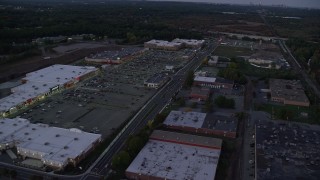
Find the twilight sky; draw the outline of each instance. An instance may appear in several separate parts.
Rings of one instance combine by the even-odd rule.
[[[174,1],[193,2],[208,2],[217,3],[236,4],[250,4],[251,2],[254,4],[258,4],[261,2],[262,5],[284,5],[292,7],[307,8],[315,8],[320,9],[320,0],[149,0],[152,1]]]

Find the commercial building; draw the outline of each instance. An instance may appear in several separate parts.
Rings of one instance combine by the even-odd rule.
[[[269,82],[270,87],[271,99],[273,101],[282,103],[288,105],[302,106],[306,106],[306,107],[310,106],[310,103],[305,93],[302,85],[300,81],[298,80],[294,80],[274,79],[270,79]]]
[[[14,148],[16,148],[18,154],[22,159],[29,158],[40,160],[44,166],[48,166],[57,169],[63,169],[68,164],[76,165],[81,160],[101,141],[101,135],[84,132],[78,129],[66,129],[48,126],[47,124],[31,124],[28,120],[20,118],[10,119],[5,118],[0,120],[0,150],[4,150]]]
[[[1,116],[6,116],[11,113],[36,101],[38,101],[44,98],[48,95],[66,88],[74,86],[78,82],[87,78],[95,75],[98,73],[98,69],[94,67],[88,66],[82,66],[60,65],[53,65],[46,68],[26,74],[26,77],[22,78],[23,85],[18,86],[11,89],[12,94],[4,98],[0,99],[0,112]]]
[[[192,87],[192,89],[189,97],[196,100],[200,101],[204,101],[208,100],[208,99],[210,95],[210,89],[206,88]]]
[[[204,44],[205,40],[201,40],[189,39],[181,39],[177,38],[175,39],[171,42],[179,43],[183,44],[184,47],[193,48],[201,48]]]
[[[222,140],[214,138],[191,135],[165,131],[155,130],[150,137],[149,141],[136,157],[127,169],[125,173],[126,173],[127,178],[137,180],[149,180],[172,179],[179,180],[190,179],[213,180],[215,176],[221,150]]]
[[[223,136],[228,137],[235,138],[236,136],[238,121],[236,117],[216,115],[212,114],[207,115],[206,113],[194,112],[171,111],[163,123],[166,127],[179,130],[198,133],[207,134],[211,134]]]
[[[167,82],[168,81],[168,77],[166,75],[159,73],[157,74],[156,74],[151,77],[144,82],[144,86],[151,88],[153,88],[157,89]]]
[[[204,44],[205,41],[204,40],[186,39],[177,39],[179,38],[172,40],[171,42],[162,40],[151,40],[147,42],[144,43],[144,47],[147,48],[154,49],[167,50],[176,51],[183,48],[187,47],[188,48],[201,48]]]
[[[176,51],[182,48],[183,46],[183,44],[178,42],[172,42],[161,40],[151,40],[149,41],[144,43],[144,47],[147,48],[153,49],[166,50]]]
[[[234,81],[233,81],[218,77],[211,77],[199,76],[195,76],[193,84],[194,86],[198,86],[211,88],[220,89],[220,88],[227,89],[232,89],[234,85]]]

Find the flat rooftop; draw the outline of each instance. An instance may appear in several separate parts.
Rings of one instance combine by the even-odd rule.
[[[195,75],[194,81],[198,81],[202,82],[213,83],[216,81],[216,78],[212,77],[196,76]]]
[[[145,43],[149,44],[153,44],[157,46],[164,47],[164,46],[169,47],[181,46],[183,44],[179,42],[171,42],[163,40],[151,40]]]
[[[26,74],[26,78],[22,78],[27,81],[26,83],[18,86],[11,89],[12,93],[8,96],[0,99],[0,112],[8,111],[11,108],[16,106],[28,100],[36,97],[50,91],[50,88],[52,88],[70,81],[75,80],[80,77],[86,74],[97,70],[97,68],[89,66],[81,66],[61,65],[53,65],[43,69]]]
[[[220,149],[212,149],[208,148],[200,147],[193,145],[180,144],[172,142],[165,142],[172,138],[174,140],[178,138],[190,136],[193,138],[193,135],[182,135],[182,137],[180,133],[171,133],[162,141],[151,139],[149,141],[140,152],[129,166],[126,171],[138,174],[141,174],[168,179],[175,179],[179,180],[190,179],[213,180],[215,177],[216,169],[218,164],[220,153]],[[158,132],[154,131],[150,138],[155,137],[167,135],[170,132],[162,131]],[[220,147],[222,141],[214,138],[210,138],[220,142]],[[198,140],[202,141],[201,139]]]
[[[284,100],[296,101],[305,102],[309,102],[309,100],[304,91],[304,89],[300,81],[298,80],[294,80],[274,79],[270,79],[269,81],[271,93],[272,98],[273,97],[278,97],[286,99]]]
[[[76,129],[67,129],[52,127],[46,124],[31,124],[28,120],[19,118],[11,119],[4,118],[0,120],[1,127],[0,130],[2,132],[0,135],[0,143],[13,142],[13,141],[17,143],[17,148],[22,148],[28,151],[33,151],[38,152],[45,155],[41,158],[44,160],[48,160],[62,163],[63,164],[70,158],[74,158],[86,152],[90,148],[92,147],[92,144],[101,138],[101,134],[95,134],[84,132],[80,130]]]
[[[203,95],[204,96],[209,96],[210,92],[210,90],[206,88],[192,87],[191,94]]]
[[[215,138],[200,136],[187,134],[172,132],[168,131],[156,130],[151,134],[150,139],[158,140],[162,141],[166,141],[184,144],[187,144],[201,147],[205,147],[213,149],[221,149],[222,140]]]
[[[262,180],[276,179],[287,180],[299,179],[318,180],[320,176],[320,126],[299,123],[295,123],[277,120],[278,121],[261,121],[256,124],[256,133],[257,179]]]
[[[171,111],[169,115],[167,117],[164,122],[164,124],[169,125],[181,126],[185,126],[197,128],[201,128],[203,123],[206,116],[206,113],[192,112],[175,111]]]
[[[188,45],[192,45],[194,46],[203,44],[205,41],[203,40],[189,39],[182,39],[176,38],[178,39],[175,39],[171,42],[184,43]]]
[[[50,83],[59,84],[63,84],[72,80],[74,80],[84,75],[97,70],[98,69],[92,66],[81,66],[63,65],[57,64],[26,74],[26,77],[22,79],[33,82]]]
[[[165,125],[172,126],[189,127],[196,128],[200,128],[214,130],[220,130],[228,132],[235,132],[237,131],[237,127],[238,121],[236,117],[217,115],[211,114],[207,115],[206,113],[194,112],[193,112],[171,111],[164,122]]]

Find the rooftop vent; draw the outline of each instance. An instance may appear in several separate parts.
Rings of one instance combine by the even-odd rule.
[[[79,140],[76,136],[74,139],[75,141]]]
[[[13,126],[17,126],[17,124],[13,124]]]
[[[45,146],[49,145],[49,142],[45,142],[44,145],[47,145]]]
[[[36,128],[32,128],[32,130],[36,130]]]
[[[55,137],[60,137],[60,134],[56,134]]]
[[[64,149],[68,149],[69,147],[68,146],[64,146]]]
[[[29,135],[29,133],[27,132],[25,132],[24,135]]]

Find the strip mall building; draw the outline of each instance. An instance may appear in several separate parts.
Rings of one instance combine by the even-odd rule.
[[[53,65],[46,68],[26,74],[26,77],[22,78],[22,84],[18,86],[11,89],[12,94],[4,98],[0,99],[0,116],[5,117],[10,114],[15,112],[20,109],[44,98],[49,95],[53,93],[58,92],[64,89],[72,87],[79,82],[88,78],[94,76],[98,73],[98,69],[94,67],[90,66],[82,66],[60,65]]]

